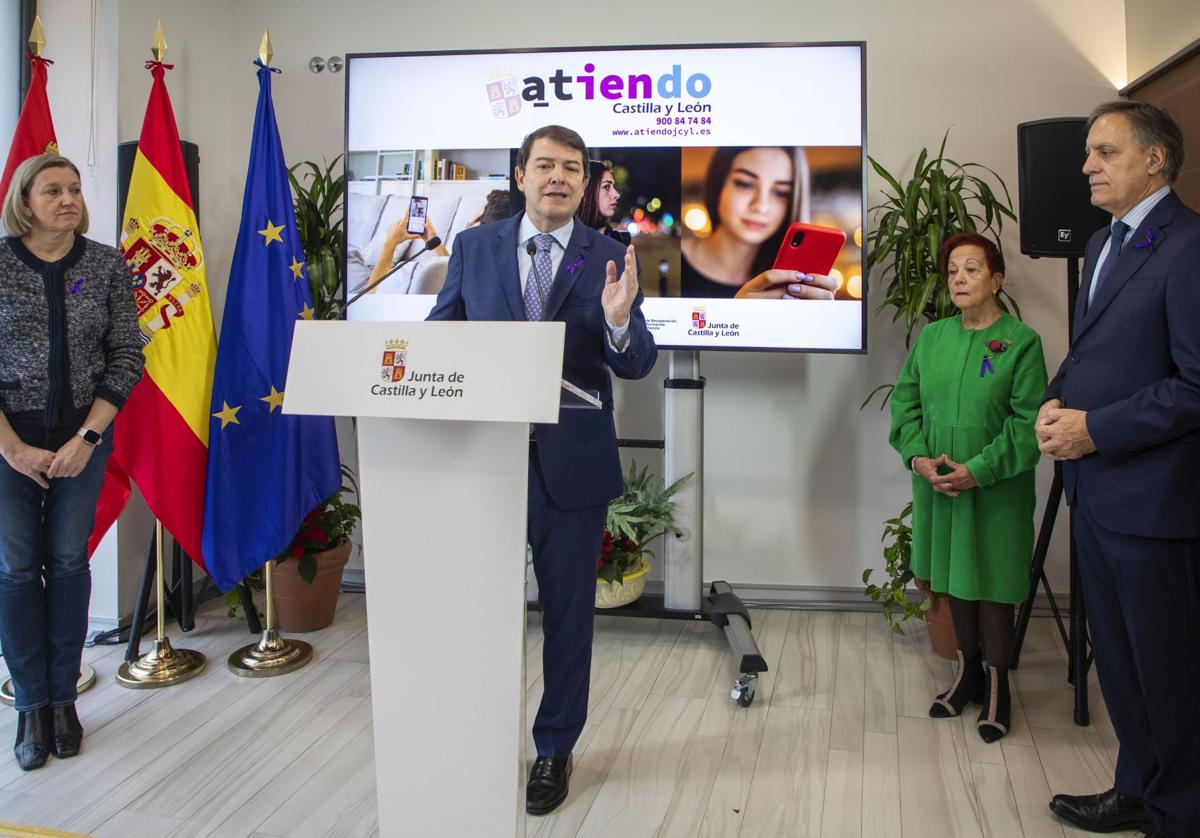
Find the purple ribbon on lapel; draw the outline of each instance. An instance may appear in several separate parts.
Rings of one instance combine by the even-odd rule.
[[[1154,233],[1153,229],[1147,229],[1145,239],[1141,242],[1135,243],[1135,248],[1145,248],[1152,247],[1154,243]]]
[[[78,276],[70,285],[68,288],[69,293],[76,295],[81,291],[85,278],[82,276]]]
[[[582,255],[576,257],[573,262],[566,266],[565,271],[568,275],[572,275],[583,263],[584,259]]]
[[[980,377],[984,378],[987,372],[995,372],[990,362],[990,358],[985,355],[981,364]]]

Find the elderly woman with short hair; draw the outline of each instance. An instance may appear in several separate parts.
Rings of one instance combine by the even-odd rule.
[[[1040,458],[1033,426],[1047,381],[1042,349],[1037,333],[1001,309],[997,297],[1004,280],[1004,258],[994,243],[976,233],[951,236],[940,248],[940,265],[951,299],[961,314],[925,326],[902,369],[891,398],[892,417],[890,442],[913,473],[912,572],[936,593],[948,595],[959,650],[956,676],[950,687],[935,698],[928,714],[939,719],[959,715],[971,700],[983,704],[977,723],[979,736],[990,743],[1007,734],[1011,713],[1008,672],[1013,636],[1014,604],[1026,599],[1033,542],[1035,495],[1034,468]]]
[[[25,771],[43,766],[51,752],[62,759],[79,753],[83,733],[74,704],[87,625],[91,580],[86,548],[111,446],[109,425],[142,375],[143,357],[130,273],[120,252],[82,237],[89,224],[77,167],[63,156],[44,154],[24,161],[16,170],[3,205],[3,222],[8,235],[0,246],[0,502],[0,642],[14,688],[18,723],[14,755]]]

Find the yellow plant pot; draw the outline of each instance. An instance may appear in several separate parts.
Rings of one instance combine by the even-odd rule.
[[[611,583],[604,580],[597,579],[595,606],[599,608],[615,608],[629,604],[641,596],[644,591],[649,566],[648,562],[643,561],[640,567],[625,574],[621,583]]]

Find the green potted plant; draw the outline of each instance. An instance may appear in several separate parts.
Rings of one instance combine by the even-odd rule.
[[[347,493],[357,497],[358,488],[352,470],[343,463],[341,467],[345,484],[306,516],[291,545],[277,558],[273,582],[277,627],[284,631],[303,632],[324,628],[332,622],[341,588],[342,577],[352,549],[351,537],[361,517],[361,508],[343,498]],[[228,616],[236,616],[240,601],[237,588],[225,595]],[[258,570],[243,581],[254,591],[263,591],[262,571]]]
[[[876,174],[884,180],[883,202],[871,208],[874,226],[869,236],[868,277],[875,276],[884,288],[877,311],[892,309],[892,321],[904,321],[906,350],[911,344],[913,334],[921,324],[957,315],[938,263],[938,251],[944,239],[961,232],[976,232],[990,236],[999,248],[1005,218],[1016,221],[1007,185],[992,169],[977,163],[959,163],[945,156],[948,129],[935,156],[921,149],[911,176],[904,183],[873,158],[867,157]],[[931,642],[938,653],[954,659],[956,646],[947,607],[914,577],[908,564],[911,553],[910,502],[898,516],[884,523],[882,584],[870,582],[878,568],[869,568],[862,573],[866,596],[883,604],[885,617],[895,633],[903,633],[900,623],[914,616],[924,616],[930,627]],[[877,394],[884,393],[879,409],[885,407],[893,385],[887,383],[875,389],[862,404],[864,408]],[[1002,288],[999,301],[1002,307],[1021,317],[1017,304]],[[909,582],[923,590],[919,600],[910,601],[908,591]]]
[[[343,282],[344,264],[343,198],[345,186],[345,174],[335,172],[342,159],[341,154],[322,167],[312,161],[304,161],[289,168],[289,178],[293,191],[297,230],[305,256],[305,267],[313,298],[314,318],[320,320],[335,319]],[[297,170],[306,169],[297,178]]]
[[[680,538],[685,532],[674,524],[675,503],[671,498],[693,474],[687,474],[666,487],[664,481],[650,473],[647,466],[639,469],[635,461],[624,479],[623,493],[609,503],[601,549],[597,564],[596,606],[602,608],[620,607],[637,599],[644,590],[645,578],[653,553],[648,546],[653,540],[668,533]]]

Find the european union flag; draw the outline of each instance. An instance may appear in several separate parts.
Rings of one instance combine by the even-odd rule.
[[[288,548],[306,515],[341,488],[340,465],[333,418],[285,415],[282,408],[293,330],[298,318],[312,319],[312,302],[271,95],[271,68],[261,66],[257,73],[260,86],[239,232],[232,263],[213,381],[202,548],[209,573],[223,592]]]

